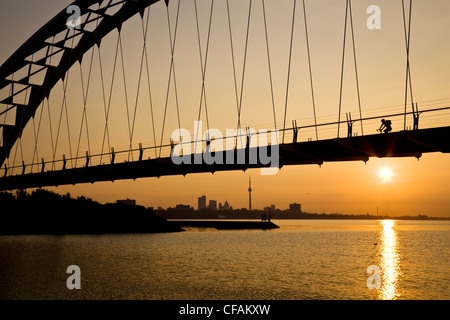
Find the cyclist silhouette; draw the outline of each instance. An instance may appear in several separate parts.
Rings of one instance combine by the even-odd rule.
[[[382,119],[381,121],[382,123],[379,129],[377,130],[380,132],[388,133],[388,132],[392,131],[391,122],[392,121],[388,120]]]

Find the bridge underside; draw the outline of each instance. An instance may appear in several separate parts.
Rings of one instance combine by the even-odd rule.
[[[321,165],[326,162],[355,161],[368,161],[370,157],[419,157],[424,153],[439,152],[450,153],[450,127],[443,127],[410,131],[345,138],[284,144],[279,146],[279,167],[290,165],[315,164]],[[249,150],[246,150],[246,164],[219,164],[208,165],[203,160],[201,164],[185,164],[175,165],[170,157],[79,168],[11,176],[0,178],[0,190],[6,190],[23,189],[86,183],[165,176],[238,170],[267,167],[271,165],[264,165],[258,160],[256,164],[248,164]],[[216,152],[216,158],[226,159],[225,155],[221,152]],[[252,150],[259,152],[260,147]]]

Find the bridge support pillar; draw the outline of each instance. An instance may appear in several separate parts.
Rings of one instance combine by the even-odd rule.
[[[251,134],[249,130],[251,128],[247,127],[246,128],[246,149],[249,150],[250,146]]]
[[[415,108],[415,109],[413,113],[413,120],[414,118],[413,126],[413,130],[418,130],[419,128],[419,118],[420,112],[418,111],[418,107],[417,102]],[[414,110],[414,105],[413,108]]]
[[[114,164],[116,154],[115,153],[114,147],[112,147],[111,150],[111,164]]]
[[[350,138],[352,137],[353,133],[353,121],[351,119],[351,114],[349,113],[346,114],[347,120],[348,132],[347,137]]]
[[[296,120],[294,120],[292,121],[293,127],[293,143],[297,143],[298,137],[299,127],[298,129]]]
[[[140,142],[139,147],[140,153],[139,157],[139,161],[142,161],[143,155],[144,150],[143,152],[142,142],[141,144]]]
[[[206,151],[208,148],[208,146],[210,146],[212,140],[209,134],[209,131],[206,135]]]

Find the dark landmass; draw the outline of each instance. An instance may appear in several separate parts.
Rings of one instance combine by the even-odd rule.
[[[264,214],[272,219],[364,219],[377,220],[384,219],[407,220],[450,220],[450,217],[429,217],[425,215],[411,216],[397,216],[393,217],[385,215],[374,215],[364,214],[356,215],[354,214],[348,215],[336,213],[327,214],[309,213],[303,212],[293,213],[288,210],[277,210],[269,212],[261,210],[255,210],[249,211],[244,209],[220,211],[208,209],[194,210],[194,208],[181,210],[174,208],[170,208],[166,210],[157,210],[155,213],[167,219],[200,219],[204,220],[219,219],[256,219],[261,220]]]
[[[1,212],[0,217],[0,235],[34,235],[49,234],[53,235],[72,234],[114,234],[176,232],[184,230],[180,227],[155,214],[152,210],[141,206],[118,203],[101,204],[85,197],[73,198],[69,195],[60,195],[46,190],[38,189],[29,194],[24,191],[17,191],[15,195],[6,192],[0,193]]]

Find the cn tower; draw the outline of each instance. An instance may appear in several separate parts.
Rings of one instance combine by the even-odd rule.
[[[251,183],[251,177],[249,177],[249,189],[248,187],[249,195],[249,211],[253,210],[252,209],[251,193],[252,192]]]

